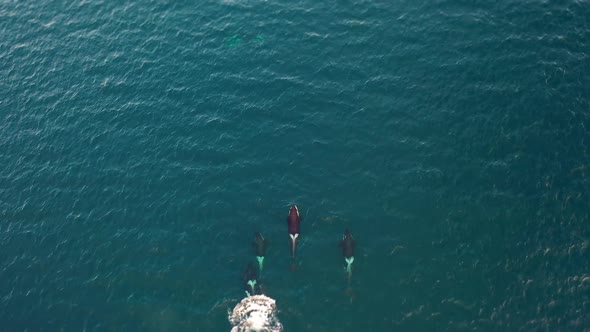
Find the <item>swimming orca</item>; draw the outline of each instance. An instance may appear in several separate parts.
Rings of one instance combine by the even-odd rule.
[[[267,242],[264,238],[260,232],[257,232],[255,236],[255,240],[254,244],[256,251],[256,257],[259,264],[259,270],[262,271],[266,248],[267,248]]]
[[[346,229],[342,240],[340,243],[343,251],[343,255],[346,263],[346,267],[345,267],[349,282],[352,272],[352,265],[354,261],[355,241],[352,235],[348,229]]]
[[[287,218],[288,224],[289,234],[291,241],[291,248],[292,258],[295,258],[295,255],[300,235],[300,222],[304,219],[300,215],[298,209],[296,205],[292,205],[289,212],[289,216]]]
[[[244,274],[245,286],[244,284],[245,290],[245,292],[247,297],[251,296],[256,295],[257,277],[258,277],[256,269],[252,263],[249,263],[245,273]]]

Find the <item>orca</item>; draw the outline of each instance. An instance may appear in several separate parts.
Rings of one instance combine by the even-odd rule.
[[[355,247],[355,241],[352,235],[348,229],[346,229],[342,241],[339,243],[343,251],[343,255],[345,259],[346,266],[345,267],[347,275],[349,282],[352,274],[352,265],[354,261]]]
[[[256,251],[256,256],[259,266],[259,270],[262,271],[263,269],[263,265],[265,256],[265,252],[267,247],[267,242],[259,231],[255,235],[255,239],[254,244]]]
[[[292,258],[295,258],[297,246],[299,242],[300,236],[300,222],[304,219],[300,215],[298,209],[296,205],[292,205],[290,209],[289,214],[287,218],[289,234],[290,239],[291,243],[291,248]]]

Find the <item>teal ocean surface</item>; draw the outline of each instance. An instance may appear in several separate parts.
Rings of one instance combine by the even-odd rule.
[[[230,331],[227,314],[244,296],[242,275],[255,255],[252,243],[258,230],[270,241],[260,282],[266,294],[275,299],[286,331],[590,331],[590,2],[543,0],[472,1],[452,0],[353,1],[215,0],[191,1],[9,1],[0,1],[0,331]],[[290,204],[297,204],[303,217],[296,265],[291,264],[286,218]],[[352,229],[357,245],[352,281],[348,288],[338,244],[346,227]]]

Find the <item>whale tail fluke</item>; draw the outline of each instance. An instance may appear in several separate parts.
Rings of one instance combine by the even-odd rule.
[[[256,295],[256,293],[255,289],[257,281],[255,280],[248,280],[247,283],[249,287],[250,285],[250,291],[245,291],[248,298],[249,297],[255,295]]]
[[[264,256],[258,256],[256,257],[259,265],[259,269],[262,273],[263,268],[264,258]]]
[[[291,240],[292,258],[294,259],[295,257],[297,241],[299,234],[298,233],[294,234],[289,234]]]
[[[354,257],[349,257],[351,258],[346,258],[345,260],[347,264],[346,269],[347,273],[350,274],[352,273],[352,265],[354,261]]]
[[[345,258],[346,264],[347,264],[345,269],[346,269],[347,276],[349,283],[351,278],[352,272],[352,265],[354,261],[354,257],[349,257],[351,258]]]

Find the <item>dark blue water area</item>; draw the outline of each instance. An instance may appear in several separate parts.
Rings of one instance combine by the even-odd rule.
[[[60,1],[0,3],[0,255],[0,331],[230,331],[226,313],[244,297],[242,277],[248,263],[255,261],[252,243],[257,230],[270,242],[260,282],[265,292],[275,299],[286,331],[517,331],[582,331],[590,328],[589,128],[590,124],[589,5],[583,1],[350,1],[338,2],[237,0],[153,2],[98,1],[73,3]],[[290,204],[297,204],[304,218],[296,263],[290,260],[286,218]],[[358,244],[351,283],[347,285],[339,242],[346,227],[351,229]]]

